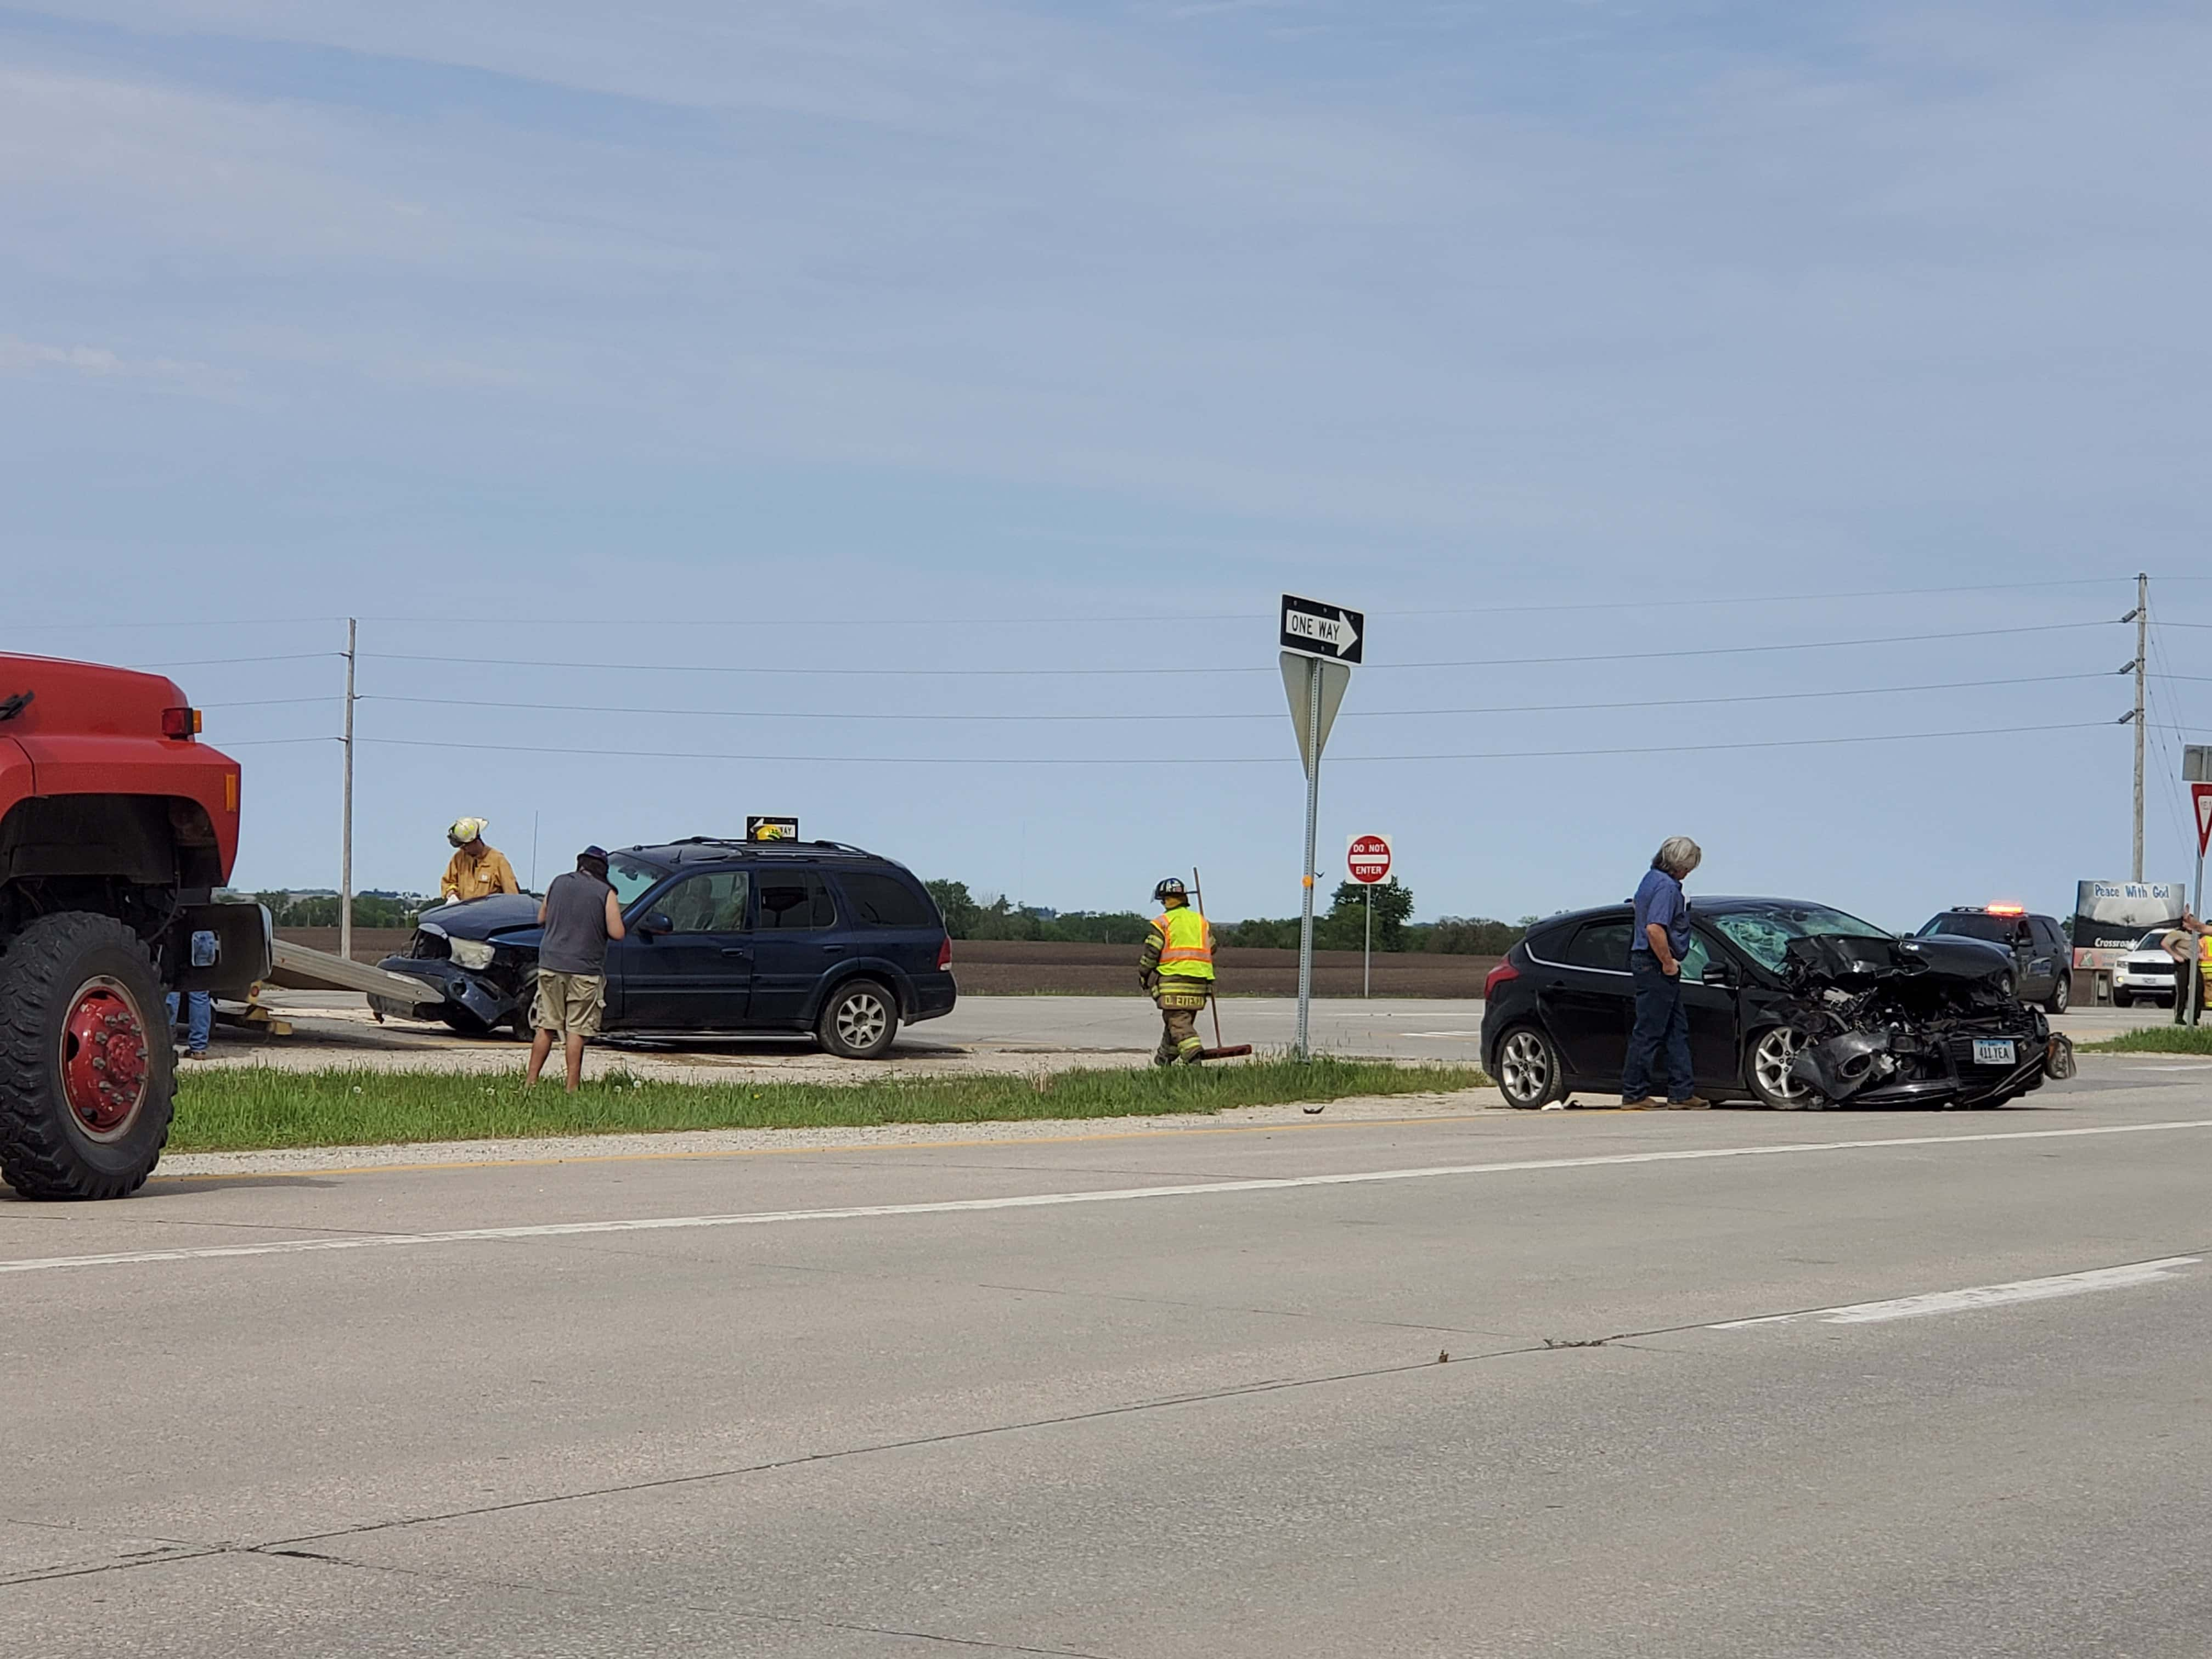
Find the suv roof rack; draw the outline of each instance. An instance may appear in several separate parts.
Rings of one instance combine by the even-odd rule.
[[[695,836],[647,845],[675,848],[696,847],[720,849],[751,855],[774,856],[781,854],[819,854],[824,851],[865,858],[877,857],[866,848],[836,841],[803,840],[749,841],[739,837]]]

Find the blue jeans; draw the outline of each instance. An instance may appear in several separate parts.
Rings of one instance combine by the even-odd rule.
[[[1634,988],[1635,1018],[1622,1075],[1623,1097],[1631,1101],[1650,1094],[1653,1065],[1662,1054],[1670,1101],[1689,1100],[1695,1092],[1687,1019],[1680,977],[1665,975],[1650,952],[1633,950],[1630,957]]]
[[[212,998],[210,993],[202,991],[185,994],[189,1010],[186,1047],[193,1053],[205,1053],[210,1042],[212,1022]],[[173,992],[167,998],[168,1015],[173,1028],[178,1019],[179,1010],[179,994]]]

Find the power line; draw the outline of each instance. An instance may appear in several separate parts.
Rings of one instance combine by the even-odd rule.
[[[1650,599],[1512,603],[1444,608],[1370,609],[1365,614],[1374,617],[1452,617],[1672,608],[1732,607],[2106,586],[2128,579],[2118,574],[2101,577],[1780,594],[1692,597]],[[1084,614],[1014,617],[969,615],[943,617],[778,618],[777,627],[915,627],[944,628],[1018,624],[1148,624],[1168,620],[1214,622],[1273,621],[1273,611],[1210,613]],[[600,619],[572,617],[538,618],[506,617],[470,618],[463,624],[445,617],[362,617],[363,622],[424,626],[494,624],[531,627],[599,627]],[[724,628],[758,623],[758,617],[661,619],[655,626]]]
[[[1735,607],[2107,586],[2127,579],[2113,576],[1768,594],[1494,604],[1470,606],[1371,610],[1367,614],[1377,617],[1446,617]],[[1153,613],[870,617],[787,617],[777,619],[778,629],[917,627],[939,629],[1008,624],[1071,625],[1074,624],[1142,625],[1169,619],[1225,623],[1272,620],[1272,611]],[[341,623],[343,616],[318,615],[119,622],[10,622],[9,629],[27,632],[93,632],[171,629],[249,628]],[[573,617],[474,617],[464,618],[389,614],[360,617],[360,622],[413,627],[601,627],[604,619]],[[659,618],[655,626],[726,628],[758,623],[758,616]],[[2154,576],[2162,583],[2212,581],[2212,576]],[[2212,623],[2175,625],[2212,627]]]
[[[203,702],[194,705],[204,711],[210,711],[282,707],[329,703],[343,701],[340,694],[331,694],[319,696],[250,700],[216,702]]]
[[[987,755],[945,757],[759,754],[489,744],[398,738],[362,738],[381,746],[460,751],[664,760],[704,760],[766,763],[819,763],[890,765],[1092,766],[1182,764],[1291,766],[1297,757],[1146,757],[1102,759],[1069,757],[1021,757]],[[1351,755],[1332,757],[1344,763],[1389,763],[1503,759],[1586,757],[1841,745],[2106,729],[2112,722],[2099,720],[2000,727],[1689,744],[1638,744],[1595,748],[1516,750],[1395,755]]]
[[[592,672],[669,672],[822,678],[1061,678],[1270,675],[1278,672],[1273,666],[1011,668],[769,666],[758,665],[587,662],[570,659],[518,659],[427,653],[363,653],[371,660],[489,667],[542,668]],[[2018,635],[2113,626],[2112,620],[1799,641],[1637,653],[1637,660],[1674,659]],[[1425,660],[1365,665],[1369,672],[1559,665],[1616,659],[1615,653],[1580,653],[1547,656]]]
[[[153,663],[142,663],[131,665],[140,671],[304,661],[343,657],[343,652],[325,651],[207,659],[180,660]]]
[[[1281,721],[1281,712],[1195,712],[1089,714],[1006,714],[832,712],[805,710],[724,709],[365,695],[359,701],[424,706],[633,715],[775,720],[987,723],[1121,723],[1211,721]],[[1579,712],[1814,700],[2110,679],[2106,673],[2087,672],[1808,691],[1753,693],[1692,698],[1653,698],[1564,703],[1522,703],[1446,708],[1341,711],[1340,720],[1461,716],[1516,713]],[[327,702],[332,698],[279,700],[287,702]],[[204,707],[253,707],[250,703]]]

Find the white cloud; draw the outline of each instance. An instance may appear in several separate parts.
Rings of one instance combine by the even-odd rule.
[[[27,374],[43,372],[61,372],[98,380],[128,380],[178,386],[210,383],[216,377],[208,364],[169,358],[125,356],[108,348],[80,344],[64,346],[0,337],[0,374]]]

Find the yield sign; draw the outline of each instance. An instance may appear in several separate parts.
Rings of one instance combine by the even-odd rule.
[[[1301,758],[1310,777],[1331,732],[1352,676],[1349,666],[1284,651],[1279,658]],[[1319,722],[1317,732],[1312,723],[1313,705],[1312,682],[1316,676],[1320,680]]]
[[[2212,782],[2197,782],[2191,785],[2197,823],[2200,857],[2204,855],[2209,846],[2212,846]]]

